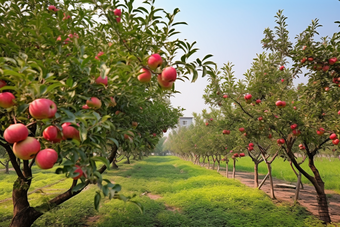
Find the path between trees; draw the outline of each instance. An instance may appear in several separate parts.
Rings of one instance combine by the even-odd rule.
[[[298,202],[300,205],[304,207],[315,216],[318,216],[317,202],[316,197],[316,193],[314,187],[306,184],[304,184],[304,189],[300,189],[300,192]],[[334,191],[330,190],[325,190],[327,197],[329,205],[329,210],[332,222],[336,223],[340,222],[340,195]],[[287,202],[293,205],[294,203],[295,189],[289,188],[275,188],[275,195],[278,202]],[[237,179],[242,183],[250,187],[254,187],[254,174],[251,172],[243,172],[237,171],[235,177]],[[294,185],[296,184],[279,179],[273,178],[274,183],[274,187],[278,184],[290,184]],[[269,196],[270,190],[269,181],[266,181],[264,185],[260,188]],[[259,184],[266,175],[259,174]],[[225,171],[221,168],[220,174],[225,175]],[[229,172],[230,176],[232,174]]]

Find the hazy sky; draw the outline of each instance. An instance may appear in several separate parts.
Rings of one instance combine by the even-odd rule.
[[[214,54],[212,60],[217,63],[219,67],[228,61],[233,62],[235,74],[238,78],[242,78],[244,73],[251,65],[251,63],[256,54],[263,52],[262,46],[260,41],[264,37],[263,33],[264,29],[268,27],[274,30],[276,12],[280,9],[284,9],[284,15],[288,17],[287,22],[291,40],[294,42],[294,37],[305,29],[313,19],[318,18],[319,23],[324,26],[318,29],[321,36],[331,35],[335,32],[339,32],[339,26],[333,22],[340,20],[340,2],[336,0],[237,0],[155,0],[155,6],[164,9],[171,13],[175,8],[179,8],[181,12],[177,16],[175,21],[184,21],[188,23],[188,26],[182,25],[176,27],[181,33],[178,37],[182,39],[186,39],[190,42],[197,41],[197,46],[200,50],[196,56],[201,58],[207,54]],[[202,96],[207,83],[206,78],[199,78],[195,83],[176,81],[176,89],[182,92],[171,99],[173,105],[185,108],[184,116],[190,117],[194,111],[200,113],[202,109],[209,107],[204,104]]]

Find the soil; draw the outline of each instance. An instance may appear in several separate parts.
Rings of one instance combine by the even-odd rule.
[[[299,198],[297,202],[304,207],[315,216],[318,216],[318,210],[317,206],[316,193],[314,187],[309,185],[303,184],[303,189],[300,188]],[[292,188],[276,188],[275,185],[282,184],[297,185],[280,179],[273,178],[275,196],[278,202],[287,202],[293,205],[294,203],[295,192],[296,190]],[[330,190],[325,190],[327,197],[329,205],[329,211],[332,222],[339,223],[340,221],[340,194],[334,191]],[[240,180],[240,182],[250,187],[254,187],[254,174],[251,172],[243,172],[237,171],[235,177],[236,179]],[[261,188],[266,194],[270,195],[270,191],[269,178]],[[259,174],[259,184],[266,175]],[[225,177],[225,171],[221,170],[220,173]],[[232,175],[229,171],[229,177]]]

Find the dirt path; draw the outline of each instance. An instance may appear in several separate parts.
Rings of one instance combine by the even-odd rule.
[[[300,192],[298,202],[301,205],[307,208],[307,210],[313,214],[313,215],[318,216],[318,211],[317,207],[316,194],[314,187],[309,185],[304,184],[304,189],[300,189]],[[332,222],[339,223],[340,221],[340,195],[334,191],[330,190],[326,190],[329,206],[329,210]],[[276,197],[278,201],[282,201],[287,202],[294,205],[295,189],[287,188],[275,188],[274,191]],[[255,186],[253,181],[254,177],[253,173],[247,172],[243,172],[237,171],[235,177],[239,180],[244,184],[251,187]],[[294,185],[296,184],[282,180],[273,178],[274,182],[274,187],[278,184],[289,184]],[[261,189],[267,194],[269,195],[270,191],[269,181],[267,180]],[[261,182],[265,175],[259,174],[259,183]],[[225,177],[225,172],[223,169],[219,172]],[[229,178],[231,173],[229,171]]]

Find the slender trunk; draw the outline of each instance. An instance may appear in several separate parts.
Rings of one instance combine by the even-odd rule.
[[[203,157],[202,167],[206,166],[205,165],[205,162],[206,156]]]
[[[212,169],[215,170],[215,165],[216,161],[213,161],[213,164]]]
[[[130,156],[126,156],[127,160],[126,163],[129,164],[130,164]]]
[[[226,161],[226,178],[228,178],[228,161]]]
[[[208,169],[210,169],[210,160],[208,155],[207,159],[208,163]]]
[[[294,200],[296,203],[299,197],[300,188],[301,178],[301,172],[299,172],[298,177],[297,186],[296,187],[296,191],[294,199]]]
[[[232,178],[235,179],[236,167],[236,158],[233,158],[233,167]]]
[[[258,186],[258,164],[260,163],[255,162],[254,165],[254,188],[257,188]]]
[[[5,174],[9,174],[9,162],[8,160],[5,164]]]
[[[220,170],[220,163],[221,162],[217,161],[217,172],[221,171]]]
[[[271,168],[271,164],[267,163],[266,162],[268,171],[270,183],[270,188],[271,192],[270,190],[270,195],[272,199],[276,199],[274,192],[273,180],[272,175]]]
[[[261,182],[258,187],[258,189],[262,189],[261,188],[267,179],[269,175],[269,173],[267,173],[267,174]]]

